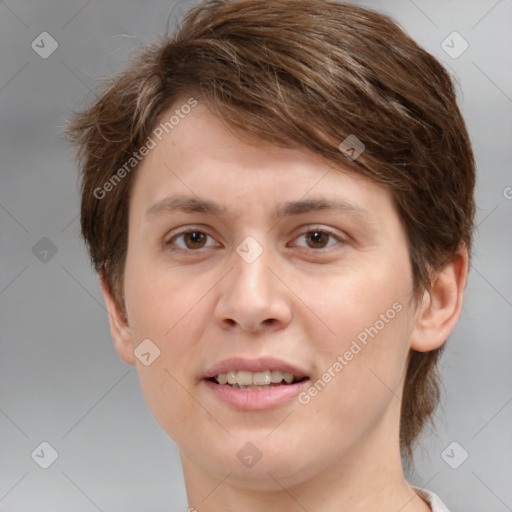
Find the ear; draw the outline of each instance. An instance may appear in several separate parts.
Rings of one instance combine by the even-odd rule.
[[[125,314],[118,304],[111,291],[104,274],[100,272],[100,284],[109,315],[110,328],[115,347],[122,360],[131,365],[135,365],[135,358],[131,334]]]
[[[438,272],[430,290],[424,292],[422,302],[417,311],[415,327],[411,339],[411,349],[421,352],[431,351],[442,346],[454,328],[461,314],[464,290],[467,282],[469,256],[466,246],[462,245],[457,251],[451,262]]]

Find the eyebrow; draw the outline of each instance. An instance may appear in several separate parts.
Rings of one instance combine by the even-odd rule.
[[[369,224],[374,223],[374,217],[369,211],[354,203],[348,200],[335,197],[318,196],[310,199],[286,202],[278,206],[273,213],[276,217],[282,217],[298,215],[321,210],[341,211],[352,214]],[[145,214],[146,217],[151,217],[164,212],[182,211],[186,213],[201,213],[224,217],[228,217],[228,211],[226,207],[213,201],[197,197],[177,195],[162,199],[150,207]]]

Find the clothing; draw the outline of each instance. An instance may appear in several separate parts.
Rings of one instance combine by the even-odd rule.
[[[414,490],[424,498],[431,507],[432,512],[449,512],[448,508],[444,504],[439,497],[434,493],[425,489],[417,488],[419,487],[412,486]]]

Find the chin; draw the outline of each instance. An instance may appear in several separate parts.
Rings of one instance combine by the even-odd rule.
[[[212,447],[211,437],[205,442],[210,445],[201,455],[202,461],[201,466],[205,463],[214,471],[221,480],[229,474],[229,482],[251,490],[270,491],[281,490],[280,484],[284,487],[292,487],[300,484],[314,476],[316,472],[325,468],[325,457],[321,460],[307,459],[305,455],[313,455],[315,451],[305,446],[305,443],[295,442],[284,436],[271,439],[272,435],[266,439],[267,432],[259,437],[252,435],[236,435],[228,442],[224,442],[216,447]]]

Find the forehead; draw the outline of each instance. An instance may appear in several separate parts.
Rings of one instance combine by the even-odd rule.
[[[175,208],[218,215],[227,215],[234,204],[243,208],[259,206],[273,212],[276,216],[302,213],[313,210],[337,209],[359,215],[367,221],[372,221],[372,212],[380,203],[392,206],[392,196],[388,188],[350,170],[330,163],[306,148],[285,148],[256,140],[248,142],[246,138],[242,139],[200,102],[179,117],[174,112],[188,101],[183,99],[176,102],[160,119],[156,127],[159,131],[151,135],[155,144],[138,168],[132,190],[132,202],[143,203],[148,214]]]

